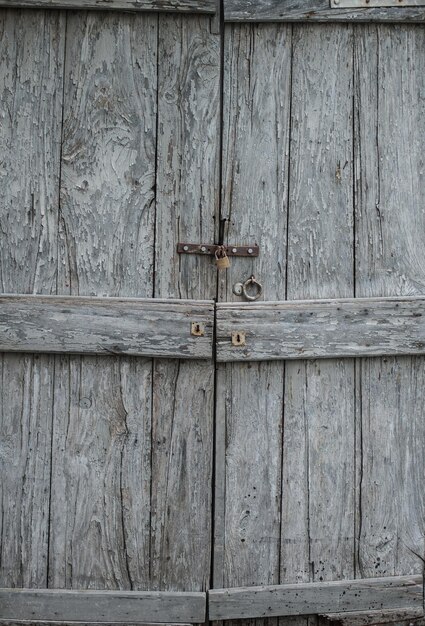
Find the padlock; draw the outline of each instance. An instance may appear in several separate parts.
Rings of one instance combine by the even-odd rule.
[[[222,270],[227,269],[230,267],[230,262],[225,250],[224,246],[219,246],[221,247],[218,247],[215,253],[216,265],[218,270]]]

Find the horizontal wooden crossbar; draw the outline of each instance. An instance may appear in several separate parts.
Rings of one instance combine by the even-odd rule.
[[[68,624],[72,624],[72,626],[86,626],[88,623],[91,626],[122,626],[122,622],[118,622],[80,621],[74,621],[70,622],[68,621],[48,620],[8,619],[0,619],[0,624],[4,625],[13,626],[16,624],[29,625],[37,624],[37,626],[64,626]],[[193,626],[189,623],[165,622],[134,622],[136,623],[126,622],[124,626]]]
[[[409,608],[422,607],[423,597],[422,576],[405,576],[361,580],[318,583],[306,583],[259,587],[250,587],[216,590],[209,591],[209,620],[220,620],[304,615],[336,612]]]
[[[357,357],[425,354],[425,297],[411,297],[407,298],[380,298],[254,303],[256,304],[227,303],[217,305],[217,358],[220,362],[318,358]],[[234,345],[232,338],[234,333],[244,333],[244,345]]]
[[[214,303],[208,301],[138,299],[40,296],[0,295],[0,351],[11,352],[34,352],[129,355],[151,357],[194,359],[207,359],[212,357],[212,348],[214,317]]]
[[[214,14],[217,8],[217,0],[0,0],[0,7],[19,8],[69,9],[77,9],[86,10],[90,9],[101,10],[144,11],[197,13]]]
[[[386,22],[425,22],[425,8],[418,6],[405,6],[370,8],[331,8],[329,0],[225,0],[224,5],[224,20],[230,22],[242,22],[246,21],[267,22]]]
[[[206,594],[194,592],[139,592],[117,591],[37,590],[21,589],[0,589],[0,621],[9,621],[18,622],[27,621],[36,622],[40,621],[96,623],[139,624],[172,622],[176,624],[205,622],[206,613]]]

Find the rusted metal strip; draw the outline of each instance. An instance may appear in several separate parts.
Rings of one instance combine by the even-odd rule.
[[[251,245],[226,245],[222,246],[213,244],[177,243],[177,252],[180,254],[197,254],[209,256],[214,256],[218,249],[224,247],[227,256],[242,257],[259,257],[259,246],[255,244]]]

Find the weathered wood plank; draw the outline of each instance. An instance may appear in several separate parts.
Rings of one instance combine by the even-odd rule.
[[[411,26],[381,26],[357,29],[355,42],[356,170],[356,296],[422,296],[425,292],[425,251],[421,234],[425,229],[425,189],[423,183],[424,164],[422,139],[425,135],[425,103],[423,97],[425,86],[425,34],[423,28]],[[423,390],[425,382],[425,361],[422,356],[363,360],[359,365],[358,405],[362,408],[357,427],[360,439],[358,472],[357,569],[362,576],[409,574],[422,571],[422,563],[410,550],[423,554],[425,530],[425,497],[423,486],[425,471],[425,423],[423,417]]]
[[[292,95],[288,232],[287,299],[345,298],[353,296],[352,172],[352,59],[346,52],[352,48],[352,29],[349,25],[298,25],[293,27]],[[329,361],[295,361],[286,363],[283,450],[281,572],[281,582],[302,582],[353,578],[354,522],[354,363],[349,359]]]
[[[341,626],[372,626],[380,624],[384,625],[395,623],[399,626],[408,626],[413,623],[416,626],[423,626],[425,623],[423,607],[414,608],[409,606],[409,608],[389,610],[353,612],[339,613],[333,613],[325,614],[321,616],[333,624],[337,623]]]
[[[425,22],[425,9],[420,7],[396,7],[362,8],[355,9],[351,8],[331,8],[328,0],[224,0],[224,20],[230,22],[250,21],[269,22],[277,22],[281,21],[292,22],[413,22]]]
[[[217,4],[216,0],[0,0],[0,7],[15,8],[70,9],[86,10],[91,9],[99,10],[138,11],[181,12],[188,13],[201,13],[214,14],[217,8]]]
[[[0,296],[0,350],[14,352],[33,352],[95,354],[125,354],[135,356],[174,358],[212,358],[212,340],[214,320],[214,302],[108,298],[37,296],[12,296]]]
[[[284,25],[238,25],[225,27],[224,113],[222,217],[225,221],[224,241],[228,244],[255,241],[267,252],[254,260],[233,258],[228,272],[220,274],[219,300],[240,300],[232,292],[233,283],[245,280],[252,273],[270,278],[265,285],[265,299],[284,298],[285,282],[287,186],[288,171],[285,156],[288,150],[289,136],[291,49],[291,28]],[[223,501],[216,501],[214,580],[216,585],[231,586],[246,584],[274,584],[279,582],[281,461],[283,382],[283,363],[239,364],[222,366],[218,379],[217,408],[218,438],[216,444],[216,479],[223,489]]]
[[[344,581],[336,581],[320,583],[303,583],[263,587],[248,587],[232,589],[213,590],[209,591],[209,615],[211,620],[266,617],[273,616],[314,614],[338,610],[339,612],[359,610],[398,609],[406,607],[421,607],[423,595],[422,576],[406,576]]]
[[[67,621],[43,620],[24,620],[26,619],[19,620],[13,619],[15,620],[1,619],[0,617],[0,623],[4,624],[8,624],[11,626],[14,624],[26,624],[27,626],[36,624],[39,625],[62,626],[66,626],[70,625],[75,626],[83,626],[89,623],[92,626],[105,626],[105,622],[99,622],[93,621],[89,622]],[[137,622],[137,626],[177,626],[176,623],[165,622],[161,623],[157,622]],[[115,626],[121,622],[111,622],[107,621],[107,626]],[[130,622],[126,622],[126,626],[135,626],[135,624]],[[185,624],[178,624],[178,626],[191,626],[191,624]]]
[[[330,0],[331,7],[339,9],[344,8],[357,8],[362,7],[366,8],[387,7],[400,7],[398,8],[412,7],[425,6],[425,0]]]
[[[425,297],[405,298],[365,298],[340,300],[302,301],[250,304],[217,304],[217,361],[233,361],[313,358],[358,357],[388,355],[425,354]],[[232,333],[245,332],[246,345],[242,347],[232,345]]]
[[[59,13],[0,11],[0,180],[0,292],[41,293],[55,293],[57,268],[57,210],[59,191],[61,113],[65,16]],[[0,586],[47,586],[49,487],[51,464],[52,410],[54,365],[52,356],[37,356],[5,354],[0,359],[1,398],[0,410]]]
[[[58,282],[58,293],[86,296],[153,297],[153,264],[157,59],[157,16],[94,12],[68,13],[64,100],[59,253],[62,261]],[[49,587],[83,589],[150,589],[149,559],[151,454],[152,364],[150,360],[126,357],[56,356],[50,525]]]
[[[156,188],[155,297],[168,298],[213,299],[216,294],[216,270],[211,258],[176,255],[176,247],[179,240],[214,242],[219,189],[218,183],[220,110],[220,39],[210,32],[210,18],[196,16],[163,16],[159,17],[158,132]],[[150,541],[151,557],[151,583],[154,588],[203,590],[209,587],[211,550],[211,531],[214,369],[211,363],[156,360],[153,371],[152,453],[152,529]]]
[[[70,625],[75,626],[83,626],[89,623],[92,626],[105,626],[105,622],[99,622],[93,621],[89,622],[67,621],[43,620],[24,620],[26,619],[19,620],[13,619],[15,620],[1,619],[0,617],[0,623],[4,624],[8,624],[11,626],[14,624],[26,624],[27,626],[36,624],[39,625],[62,626],[66,626]],[[137,622],[137,626],[176,626],[178,623],[162,622],[163,623],[156,622]],[[115,626],[121,622],[111,622],[107,621],[107,626]],[[126,622],[126,626],[135,626],[136,623]],[[182,623],[177,626],[181,626],[191,626],[191,624],[184,624]]]
[[[200,623],[205,622],[206,606],[206,594],[202,593],[99,591],[50,590],[44,589],[37,590],[21,589],[0,589],[0,619],[34,620],[72,621],[88,623],[92,622],[141,623],[151,622]]]

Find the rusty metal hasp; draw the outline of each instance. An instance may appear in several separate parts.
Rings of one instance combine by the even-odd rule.
[[[183,243],[177,243],[177,252],[180,254],[195,254],[211,256],[215,256],[220,249],[223,249],[228,257],[259,257],[259,246],[255,244],[242,246],[240,245],[229,245],[205,244]]]

